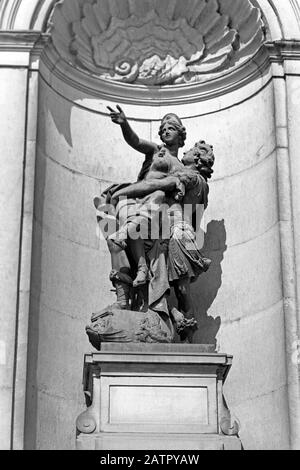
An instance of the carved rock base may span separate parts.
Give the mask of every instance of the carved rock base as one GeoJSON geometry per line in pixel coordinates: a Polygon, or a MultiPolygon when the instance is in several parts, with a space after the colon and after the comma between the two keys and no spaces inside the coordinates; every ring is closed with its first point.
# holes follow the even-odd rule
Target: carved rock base
{"type": "Polygon", "coordinates": [[[216,354],[212,345],[164,344],[118,344],[102,343],[100,353],[86,355],[84,369],[84,390],[88,399],[88,409],[77,418],[77,449],[108,450],[118,449],[122,450],[153,449],[159,450],[174,449],[208,450],[241,449],[241,443],[237,435],[238,431],[237,423],[232,424],[229,411],[226,406],[223,395],[223,384],[231,366],[232,357],[225,354],[216,354]]]}
{"type": "Polygon", "coordinates": [[[99,351],[102,343],[172,343],[174,339],[175,331],[170,318],[166,316],[165,320],[158,314],[153,311],[140,312],[136,311],[121,309],[115,306],[111,306],[98,313],[93,315],[91,325],[86,327],[87,334],[92,345],[99,351]]]}

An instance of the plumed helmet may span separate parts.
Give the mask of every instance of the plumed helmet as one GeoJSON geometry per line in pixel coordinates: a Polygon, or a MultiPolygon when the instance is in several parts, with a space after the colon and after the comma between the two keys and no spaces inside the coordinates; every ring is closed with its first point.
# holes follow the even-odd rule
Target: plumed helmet
{"type": "Polygon", "coordinates": [[[163,127],[164,127],[166,123],[172,124],[176,129],[178,131],[179,137],[179,147],[183,147],[185,143],[186,137],[186,130],[182,123],[181,119],[175,114],[173,113],[169,113],[162,118],[160,127],[159,131],[159,135],[162,140],[163,127]]]}

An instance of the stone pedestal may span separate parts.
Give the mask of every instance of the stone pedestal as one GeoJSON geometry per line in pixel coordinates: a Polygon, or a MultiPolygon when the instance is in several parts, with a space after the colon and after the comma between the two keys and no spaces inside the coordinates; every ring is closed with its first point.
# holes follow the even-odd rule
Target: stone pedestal
{"type": "Polygon", "coordinates": [[[238,430],[237,424],[231,425],[229,412],[223,398],[222,387],[231,366],[232,357],[225,354],[217,354],[213,352],[213,347],[208,345],[117,344],[107,343],[102,345],[101,352],[86,355],[84,366],[84,391],[86,395],[88,409],[77,418],[77,449],[116,450],[148,450],[153,449],[160,450],[175,449],[206,450],[241,449],[241,443],[237,436],[238,430]]]}

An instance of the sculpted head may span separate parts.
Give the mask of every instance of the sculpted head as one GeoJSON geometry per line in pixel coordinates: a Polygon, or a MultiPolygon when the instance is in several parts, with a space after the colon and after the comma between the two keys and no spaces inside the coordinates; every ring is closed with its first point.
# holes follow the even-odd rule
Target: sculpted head
{"type": "Polygon", "coordinates": [[[165,131],[167,127],[172,128],[174,128],[178,136],[178,145],[179,147],[183,147],[186,139],[186,130],[182,123],[182,122],[179,117],[175,114],[171,113],[169,113],[162,119],[159,131],[159,135],[161,139],[164,143],[168,143],[165,138],[164,135],[164,131],[165,131]]]}
{"type": "Polygon", "coordinates": [[[192,168],[198,171],[206,180],[211,178],[214,171],[212,170],[215,160],[215,155],[214,157],[213,147],[210,145],[205,143],[205,141],[198,141],[194,147],[184,154],[182,161],[184,165],[192,168]]]}

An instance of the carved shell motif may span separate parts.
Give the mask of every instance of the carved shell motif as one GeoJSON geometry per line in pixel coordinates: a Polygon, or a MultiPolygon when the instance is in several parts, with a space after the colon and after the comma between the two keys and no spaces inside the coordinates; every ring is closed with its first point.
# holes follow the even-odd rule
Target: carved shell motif
{"type": "Polygon", "coordinates": [[[150,86],[203,81],[219,75],[225,71],[242,63],[254,55],[265,40],[264,28],[259,9],[254,7],[248,0],[65,0],[57,3],[52,19],[52,41],[59,54],[70,63],[103,79],[133,83],[138,83],[150,86]]]}

